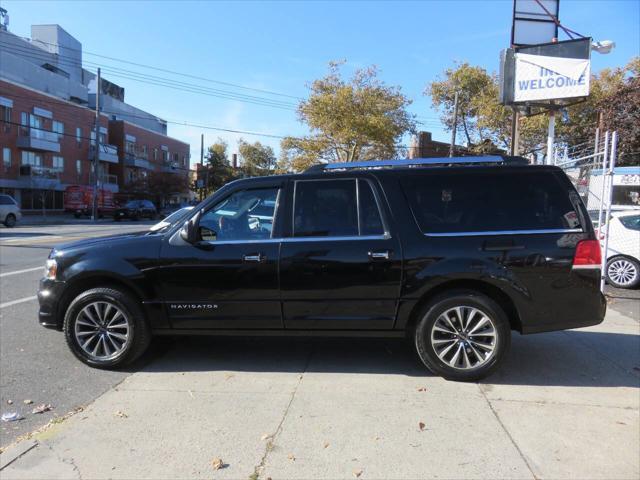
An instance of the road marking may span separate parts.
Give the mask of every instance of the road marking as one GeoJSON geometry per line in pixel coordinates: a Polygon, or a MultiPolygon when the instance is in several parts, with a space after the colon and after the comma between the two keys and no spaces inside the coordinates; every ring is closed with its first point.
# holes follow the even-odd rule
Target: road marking
{"type": "Polygon", "coordinates": [[[19,274],[31,272],[39,270],[41,270],[45,267],[41,266],[37,266],[39,267],[36,267],[20,270],[4,273],[0,273],[0,278],[19,274]]]}
{"type": "Polygon", "coordinates": [[[0,309],[3,308],[12,306],[18,304],[31,301],[37,299],[37,296],[29,296],[31,297],[27,297],[7,302],[3,303],[0,304],[0,309]]]}

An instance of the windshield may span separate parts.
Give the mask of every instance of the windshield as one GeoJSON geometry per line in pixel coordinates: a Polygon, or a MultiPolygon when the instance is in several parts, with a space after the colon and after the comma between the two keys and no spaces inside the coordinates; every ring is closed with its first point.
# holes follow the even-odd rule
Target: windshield
{"type": "Polygon", "coordinates": [[[168,227],[177,223],[183,221],[188,214],[194,207],[190,206],[179,209],[168,216],[158,223],[154,225],[150,228],[150,231],[155,232],[168,227]]]}
{"type": "Polygon", "coordinates": [[[139,202],[137,201],[130,201],[125,204],[125,208],[135,208],[137,207],[139,202]]]}

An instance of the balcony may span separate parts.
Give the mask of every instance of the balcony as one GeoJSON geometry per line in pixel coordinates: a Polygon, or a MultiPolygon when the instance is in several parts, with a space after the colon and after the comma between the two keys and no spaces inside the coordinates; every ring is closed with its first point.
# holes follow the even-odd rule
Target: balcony
{"type": "Polygon", "coordinates": [[[20,165],[19,175],[23,184],[29,188],[49,189],[53,189],[60,183],[59,176],[61,172],[57,169],[31,165],[20,165]]]}
{"type": "Polygon", "coordinates": [[[165,173],[172,173],[179,174],[184,172],[184,169],[179,166],[177,162],[169,161],[165,161],[163,165],[161,167],[161,171],[165,173]]]}
{"type": "MultiPolygon", "coordinates": [[[[111,174],[99,174],[98,179],[99,188],[112,191],[114,193],[119,193],[118,176],[111,174]]],[[[90,175],[90,184],[93,185],[95,176],[90,175]]]]}
{"type": "Polygon", "coordinates": [[[124,165],[130,167],[147,169],[151,169],[151,165],[147,159],[141,157],[127,151],[124,156],[124,165]]]}
{"type": "Polygon", "coordinates": [[[60,153],[60,146],[58,134],[56,133],[40,129],[25,127],[21,127],[19,133],[17,140],[17,146],[22,149],[60,153]]]}
{"type": "MultiPolygon", "coordinates": [[[[98,160],[116,164],[119,162],[118,154],[118,150],[116,146],[111,145],[107,144],[101,144],[99,148],[99,153],[98,160]]],[[[95,145],[91,145],[89,153],[89,159],[93,160],[95,156],[95,145]]]]}

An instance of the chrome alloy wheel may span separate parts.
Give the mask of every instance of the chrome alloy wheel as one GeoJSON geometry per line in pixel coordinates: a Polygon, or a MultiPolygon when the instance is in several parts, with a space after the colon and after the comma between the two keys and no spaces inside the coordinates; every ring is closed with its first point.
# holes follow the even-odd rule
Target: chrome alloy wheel
{"type": "Polygon", "coordinates": [[[88,304],[79,312],[76,318],[74,332],[76,341],[83,351],[93,360],[101,361],[110,360],[118,356],[131,342],[130,325],[129,319],[121,309],[111,302],[102,300],[88,304]]]}
{"type": "Polygon", "coordinates": [[[634,263],[624,258],[620,258],[610,263],[607,269],[607,275],[612,281],[621,286],[628,286],[633,284],[636,280],[639,273],[634,263]]]}
{"type": "Polygon", "coordinates": [[[431,344],[436,354],[441,361],[453,368],[463,370],[475,369],[487,363],[495,354],[498,340],[497,330],[493,320],[484,312],[474,307],[464,306],[458,306],[449,309],[440,315],[434,323],[431,332],[431,344]]]}

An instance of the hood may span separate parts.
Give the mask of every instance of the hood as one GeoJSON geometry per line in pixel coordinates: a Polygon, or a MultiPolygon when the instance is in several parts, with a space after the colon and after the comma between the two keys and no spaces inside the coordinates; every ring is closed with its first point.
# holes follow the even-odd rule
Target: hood
{"type": "Polygon", "coordinates": [[[150,236],[148,230],[143,230],[145,231],[127,233],[109,236],[84,239],[56,245],[55,248],[56,251],[61,251],[79,249],[90,247],[109,247],[112,245],[117,245],[129,241],[136,241],[136,239],[142,239],[150,236]]]}

